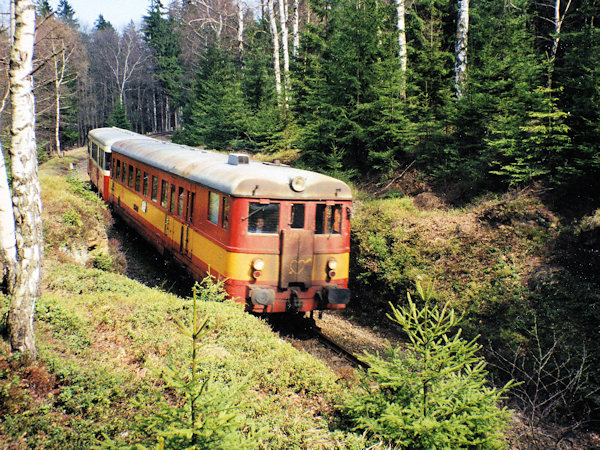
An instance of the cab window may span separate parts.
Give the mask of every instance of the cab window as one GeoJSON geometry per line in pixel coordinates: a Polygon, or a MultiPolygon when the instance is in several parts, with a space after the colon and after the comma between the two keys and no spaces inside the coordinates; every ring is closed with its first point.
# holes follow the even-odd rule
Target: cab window
{"type": "Polygon", "coordinates": [[[249,203],[248,226],[248,232],[251,233],[263,234],[278,233],[280,208],[279,203],[263,204],[256,202],[249,203]]]}
{"type": "Polygon", "coordinates": [[[317,204],[315,224],[315,234],[341,234],[342,205],[333,205],[317,204]]]}
{"type": "Polygon", "coordinates": [[[291,216],[290,227],[296,229],[300,229],[304,228],[305,216],[305,204],[292,204],[291,212],[291,216]]]}
{"type": "Polygon", "coordinates": [[[109,171],[111,170],[111,157],[112,153],[108,152],[109,153],[105,153],[104,170],[109,171]]]}

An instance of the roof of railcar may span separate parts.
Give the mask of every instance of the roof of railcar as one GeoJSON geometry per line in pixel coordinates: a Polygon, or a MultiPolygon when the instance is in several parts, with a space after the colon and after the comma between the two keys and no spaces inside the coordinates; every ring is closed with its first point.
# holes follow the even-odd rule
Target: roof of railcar
{"type": "Polygon", "coordinates": [[[99,128],[89,131],[88,136],[94,139],[104,146],[110,147],[113,143],[120,140],[129,139],[152,139],[152,138],[141,135],[131,131],[118,128],[114,127],[107,127],[103,128],[99,128]]]}
{"type": "Polygon", "coordinates": [[[148,138],[138,135],[140,139],[128,137],[112,143],[112,151],[157,168],[232,196],[277,199],[318,200],[352,200],[352,195],[348,186],[343,182],[334,178],[314,172],[250,160],[248,164],[233,165],[228,163],[229,155],[209,151],[201,150],[148,138]],[[304,178],[305,186],[303,192],[296,192],[291,187],[291,181],[298,176],[304,178]]]}

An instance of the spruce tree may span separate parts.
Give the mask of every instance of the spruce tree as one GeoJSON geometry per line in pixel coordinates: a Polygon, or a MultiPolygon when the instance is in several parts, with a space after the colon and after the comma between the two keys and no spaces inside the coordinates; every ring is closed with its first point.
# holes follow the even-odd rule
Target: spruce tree
{"type": "Polygon", "coordinates": [[[422,305],[419,309],[409,294],[407,306],[392,306],[392,314],[387,316],[398,325],[410,340],[403,346],[390,346],[385,356],[368,355],[365,359],[370,365],[361,390],[349,399],[344,408],[356,431],[365,431],[373,438],[401,448],[421,449],[442,448],[502,448],[502,432],[509,419],[509,411],[498,406],[510,383],[499,389],[488,386],[485,361],[478,354],[480,347],[475,340],[467,341],[461,337],[461,331],[453,332],[460,320],[447,303],[441,308],[432,305],[432,285],[425,290],[417,283],[417,289],[422,305]]]}
{"type": "Polygon", "coordinates": [[[131,130],[132,127],[130,122],[127,117],[125,109],[121,102],[117,102],[113,110],[108,118],[106,122],[106,126],[111,127],[116,127],[124,129],[131,130]]]}
{"type": "Polygon", "coordinates": [[[68,0],[60,0],[57,6],[56,13],[58,17],[67,23],[70,27],[77,28],[79,25],[77,19],[75,19],[75,11],[72,7],[68,0]]]}
{"type": "Polygon", "coordinates": [[[53,12],[52,8],[48,0],[39,0],[36,4],[36,9],[37,13],[40,17],[44,17],[48,16],[53,13],[53,12]]]}
{"type": "Polygon", "coordinates": [[[94,29],[97,31],[101,31],[109,29],[112,29],[114,32],[114,28],[113,26],[110,22],[106,20],[102,14],[99,14],[99,15],[95,22],[94,23],[94,29]]]}

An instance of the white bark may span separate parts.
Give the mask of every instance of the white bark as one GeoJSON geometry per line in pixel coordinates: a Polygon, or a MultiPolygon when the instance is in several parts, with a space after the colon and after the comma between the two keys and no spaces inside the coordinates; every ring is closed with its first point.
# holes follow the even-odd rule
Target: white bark
{"type": "Polygon", "coordinates": [[[407,62],[407,47],[405,25],[405,0],[395,0],[397,12],[397,14],[398,46],[399,44],[398,54],[401,71],[401,94],[404,99],[406,98],[406,84],[407,62]]]}
{"type": "Polygon", "coordinates": [[[300,47],[299,24],[299,0],[293,0],[293,27],[292,31],[293,41],[293,56],[295,60],[298,55],[299,45],[300,47]]]}
{"type": "Polygon", "coordinates": [[[455,89],[457,98],[461,98],[464,94],[466,88],[467,76],[467,61],[468,39],[469,15],[469,0],[458,0],[458,14],[455,49],[455,89]]]}
{"type": "Polygon", "coordinates": [[[290,88],[289,61],[289,39],[287,22],[288,16],[288,9],[286,0],[279,0],[279,7],[281,31],[283,62],[284,84],[285,92],[284,105],[287,109],[289,100],[290,88]]]}
{"type": "Polygon", "coordinates": [[[244,49],[243,45],[244,23],[244,15],[242,1],[238,0],[237,2],[238,14],[238,34],[237,34],[239,53],[241,59],[243,54],[244,49]]]}
{"type": "MultiPolygon", "coordinates": [[[[0,283],[4,277],[13,275],[14,268],[16,264],[16,247],[15,226],[11,195],[8,183],[7,174],[4,157],[0,150],[0,283]]],[[[14,284],[9,280],[8,285],[14,284]]]]}
{"type": "Polygon", "coordinates": [[[279,106],[281,106],[281,96],[282,92],[281,81],[281,74],[279,52],[279,41],[277,25],[274,10],[273,0],[267,0],[267,5],[269,17],[270,27],[271,34],[273,39],[273,62],[275,77],[276,89],[278,100],[279,106]]]}
{"type": "Polygon", "coordinates": [[[14,0],[15,8],[15,36],[10,58],[9,82],[10,82],[12,112],[11,135],[11,158],[13,202],[16,236],[17,260],[8,317],[9,337],[12,350],[35,356],[35,343],[33,329],[35,302],[38,297],[41,281],[42,233],[41,208],[41,198],[38,174],[37,153],[35,131],[35,112],[33,90],[33,58],[35,23],[35,7],[34,0],[14,0]]]}
{"type": "Polygon", "coordinates": [[[549,64],[548,73],[548,88],[551,88],[552,84],[552,77],[559,44],[560,40],[560,34],[565,17],[569,9],[571,4],[571,0],[567,2],[564,12],[561,14],[561,0],[555,0],[553,26],[554,24],[554,36],[552,42],[552,46],[549,64]]]}

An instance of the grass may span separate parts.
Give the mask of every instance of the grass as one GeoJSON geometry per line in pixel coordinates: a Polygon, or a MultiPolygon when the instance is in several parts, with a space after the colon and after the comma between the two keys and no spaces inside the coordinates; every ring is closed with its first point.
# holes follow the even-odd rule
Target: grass
{"type": "MultiPolygon", "coordinates": [[[[96,446],[118,447],[140,445],[151,447],[158,443],[157,430],[145,427],[161,407],[178,408],[183,399],[163,382],[160,372],[167,366],[185,369],[191,359],[191,350],[175,322],[189,323],[192,306],[191,300],[145,286],[111,270],[110,248],[104,248],[110,217],[103,203],[90,192],[88,185],[72,177],[71,163],[76,164],[78,159],[66,157],[43,164],[40,173],[43,194],[46,247],[45,288],[37,303],[35,326],[39,362],[30,367],[11,356],[6,343],[0,344],[0,446],[14,448],[90,448],[96,446]],[[87,256],[87,263],[77,262],[72,250],[77,248],[87,256]]],[[[237,303],[206,301],[199,304],[200,314],[209,317],[210,331],[202,340],[199,367],[211,376],[211,392],[227,393],[235,386],[241,386],[236,399],[238,413],[246,419],[240,429],[244,445],[251,448],[363,448],[362,437],[340,431],[330,431],[336,402],[345,386],[326,365],[278,338],[262,320],[245,313],[237,303]]],[[[6,317],[9,299],[0,296],[0,317],[6,317]]]]}

